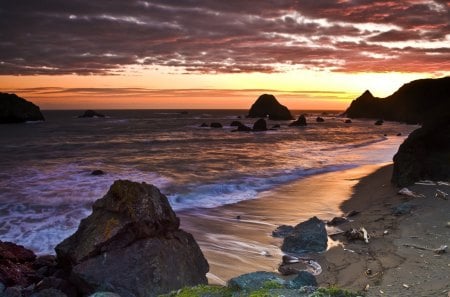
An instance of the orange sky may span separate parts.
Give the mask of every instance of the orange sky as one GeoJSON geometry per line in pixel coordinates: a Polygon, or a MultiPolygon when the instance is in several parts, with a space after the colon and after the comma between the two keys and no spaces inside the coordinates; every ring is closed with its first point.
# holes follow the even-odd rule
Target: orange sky
{"type": "Polygon", "coordinates": [[[440,0],[362,1],[333,0],[327,1],[201,0],[197,1],[133,0],[74,1],[27,1],[26,6],[20,1],[6,1],[0,5],[0,26],[7,29],[0,31],[0,91],[15,93],[38,104],[43,109],[113,109],[126,108],[183,109],[214,108],[247,109],[261,93],[272,93],[283,104],[292,109],[345,109],[350,101],[368,89],[376,96],[383,97],[392,93],[403,84],[415,79],[441,77],[450,74],[450,2],[440,0]]]}

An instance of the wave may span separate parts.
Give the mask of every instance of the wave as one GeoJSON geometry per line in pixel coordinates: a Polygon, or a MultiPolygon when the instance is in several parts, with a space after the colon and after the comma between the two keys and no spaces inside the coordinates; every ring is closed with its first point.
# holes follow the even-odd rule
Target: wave
{"type": "Polygon", "coordinates": [[[198,184],[194,183],[186,186],[184,193],[178,193],[167,195],[172,206],[176,210],[182,210],[196,208],[213,208],[246,200],[254,199],[258,198],[259,193],[273,189],[280,185],[288,183],[298,179],[317,174],[348,169],[357,166],[353,164],[346,164],[344,165],[332,165],[320,168],[286,170],[282,172],[274,173],[269,176],[262,176],[258,177],[254,176],[241,177],[229,180],[226,182],[218,182],[206,184],[198,184]]]}

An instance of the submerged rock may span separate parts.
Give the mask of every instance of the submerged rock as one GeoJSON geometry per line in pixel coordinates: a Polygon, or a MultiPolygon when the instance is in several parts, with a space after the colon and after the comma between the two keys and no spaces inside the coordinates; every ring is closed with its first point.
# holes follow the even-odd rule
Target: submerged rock
{"type": "Polygon", "coordinates": [[[104,115],[99,113],[93,110],[87,110],[81,115],[77,117],[80,118],[91,118],[98,117],[103,118],[106,116],[104,115]]]}
{"type": "Polygon", "coordinates": [[[222,124],[217,122],[214,122],[210,124],[210,127],[213,128],[223,128],[222,124]]]}
{"type": "Polygon", "coordinates": [[[16,95],[17,94],[0,93],[0,123],[20,123],[28,121],[43,121],[45,120],[38,106],[16,95]]]}
{"type": "Polygon", "coordinates": [[[324,222],[316,217],[310,219],[295,226],[291,234],[285,237],[282,245],[281,250],[285,252],[298,254],[312,252],[321,252],[326,250],[328,238],[324,222]]]}
{"type": "Polygon", "coordinates": [[[289,126],[307,126],[307,123],[305,115],[300,115],[298,119],[295,121],[289,124],[289,126]]]}
{"type": "Polygon", "coordinates": [[[56,247],[58,262],[67,270],[71,271],[71,280],[84,295],[100,290],[114,292],[123,297],[132,296],[154,296],[187,286],[207,283],[206,274],[209,268],[208,264],[192,235],[179,229],[179,220],[171,208],[166,197],[155,186],[144,183],[139,183],[123,180],[115,181],[106,195],[94,203],[92,214],[81,222],[77,232],[65,240],[56,247]]]}
{"type": "Polygon", "coordinates": [[[271,120],[292,120],[293,118],[288,108],[280,104],[274,96],[269,94],[264,94],[259,97],[251,107],[248,114],[248,117],[253,118],[264,118],[268,117],[271,120]]]}

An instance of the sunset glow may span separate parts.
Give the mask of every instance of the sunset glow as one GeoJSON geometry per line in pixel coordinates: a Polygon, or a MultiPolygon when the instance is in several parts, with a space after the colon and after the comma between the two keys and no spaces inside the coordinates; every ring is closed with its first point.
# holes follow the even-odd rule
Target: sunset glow
{"type": "Polygon", "coordinates": [[[0,7],[0,22],[5,29],[0,34],[0,91],[15,93],[33,101],[44,109],[81,109],[90,108],[109,109],[128,108],[183,109],[214,108],[245,109],[262,93],[271,93],[291,109],[345,109],[351,101],[367,88],[376,96],[387,96],[405,83],[414,79],[448,75],[450,71],[450,50],[449,3],[445,1],[410,0],[403,1],[280,1],[275,4],[268,1],[199,1],[194,4],[187,1],[138,1],[126,2],[120,1],[70,4],[51,1],[45,6],[33,1],[4,1],[0,7]]]}

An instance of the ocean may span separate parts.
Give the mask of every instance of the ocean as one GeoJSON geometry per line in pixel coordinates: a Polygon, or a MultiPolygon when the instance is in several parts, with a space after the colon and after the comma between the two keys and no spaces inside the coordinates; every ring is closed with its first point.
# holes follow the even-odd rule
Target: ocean
{"type": "MultiPolygon", "coordinates": [[[[81,219],[90,214],[92,203],[105,194],[115,179],[126,179],[153,184],[160,188],[177,212],[215,208],[248,200],[256,199],[279,187],[309,176],[371,164],[390,162],[399,145],[409,133],[418,127],[389,122],[385,122],[382,126],[375,126],[373,120],[355,120],[350,124],[345,124],[344,119],[336,113],[309,112],[307,118],[309,125],[305,127],[287,127],[288,122],[278,122],[268,121],[268,125],[281,124],[281,128],[264,132],[231,132],[235,127],[229,126],[232,121],[238,120],[251,126],[256,119],[246,119],[244,110],[190,110],[186,112],[155,110],[119,110],[99,111],[106,114],[107,118],[78,118],[82,111],[44,111],[45,122],[8,125],[0,125],[0,241],[11,241],[24,245],[39,254],[54,253],[53,247],[76,230],[81,219]],[[221,129],[199,127],[203,123],[220,122],[225,126],[221,129]],[[104,175],[94,176],[90,173],[96,169],[105,171],[104,175]],[[315,118],[319,115],[325,119],[325,123],[316,123],[315,118]]],[[[320,209],[311,208],[311,213],[320,212],[320,209]]],[[[301,113],[293,111],[296,116],[301,113]]]]}

